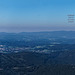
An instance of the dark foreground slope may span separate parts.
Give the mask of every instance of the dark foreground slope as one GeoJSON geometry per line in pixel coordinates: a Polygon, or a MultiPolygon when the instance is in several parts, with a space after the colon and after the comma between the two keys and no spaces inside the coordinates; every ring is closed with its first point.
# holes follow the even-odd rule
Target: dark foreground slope
{"type": "Polygon", "coordinates": [[[30,52],[15,53],[7,54],[0,54],[0,75],[75,75],[75,52],[73,49],[72,51],[56,52],[49,54],[34,53],[30,52]]]}
{"type": "Polygon", "coordinates": [[[40,66],[28,67],[17,67],[19,68],[16,67],[12,69],[0,70],[0,75],[75,75],[75,66],[71,65],[40,65],[42,66],[38,65],[40,66]]]}

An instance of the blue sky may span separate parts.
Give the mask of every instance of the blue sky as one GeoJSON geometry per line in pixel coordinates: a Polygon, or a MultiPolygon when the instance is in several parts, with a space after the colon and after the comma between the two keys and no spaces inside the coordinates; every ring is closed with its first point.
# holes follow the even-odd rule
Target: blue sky
{"type": "Polygon", "coordinates": [[[75,14],[75,0],[0,0],[0,31],[3,32],[15,32],[30,31],[43,31],[58,30],[75,30],[75,23],[68,23],[67,20],[68,19],[67,15],[70,14],[75,14]]]}

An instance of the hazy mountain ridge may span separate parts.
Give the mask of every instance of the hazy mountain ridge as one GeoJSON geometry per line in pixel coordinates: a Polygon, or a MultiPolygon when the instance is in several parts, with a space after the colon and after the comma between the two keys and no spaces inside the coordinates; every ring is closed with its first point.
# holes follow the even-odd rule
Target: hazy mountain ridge
{"type": "Polygon", "coordinates": [[[2,33],[4,32],[0,33],[0,52],[12,52],[17,51],[15,52],[22,51],[30,51],[28,50],[35,52],[35,51],[38,52],[44,52],[49,53],[50,50],[50,52],[55,50],[56,51],[62,50],[60,51],[65,50],[74,50],[75,48],[75,34],[74,36],[75,32],[75,31],[54,31],[52,32],[28,32],[14,33],[2,33]]]}

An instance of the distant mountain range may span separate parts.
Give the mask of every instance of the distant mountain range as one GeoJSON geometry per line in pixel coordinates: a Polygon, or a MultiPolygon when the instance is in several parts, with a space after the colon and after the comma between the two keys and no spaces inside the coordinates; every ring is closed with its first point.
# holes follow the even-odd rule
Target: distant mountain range
{"type": "Polygon", "coordinates": [[[3,39],[7,38],[11,39],[15,39],[18,38],[16,39],[29,38],[29,37],[32,38],[30,37],[35,38],[33,37],[37,38],[41,38],[39,39],[43,38],[41,39],[54,38],[71,38],[69,39],[74,38],[75,38],[75,31],[52,31],[50,32],[28,32],[14,33],[10,33],[0,32],[0,39],[3,39]]]}
{"type": "Polygon", "coordinates": [[[7,52],[5,51],[9,52],[13,52],[15,50],[19,50],[17,51],[21,50],[20,51],[28,49],[27,52],[28,50],[32,51],[36,51],[37,49],[37,52],[44,52],[48,53],[49,50],[70,50],[71,48],[71,50],[75,49],[75,44],[74,46],[75,42],[75,31],[54,31],[50,32],[28,32],[14,33],[9,33],[1,32],[0,35],[0,49],[1,51],[0,52],[7,52]],[[39,47],[41,48],[36,48],[39,47]]]}

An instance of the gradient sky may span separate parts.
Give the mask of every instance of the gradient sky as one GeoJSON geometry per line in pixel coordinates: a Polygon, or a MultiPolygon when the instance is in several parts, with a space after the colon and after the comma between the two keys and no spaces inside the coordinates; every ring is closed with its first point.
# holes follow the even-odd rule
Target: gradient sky
{"type": "Polygon", "coordinates": [[[75,14],[75,0],[0,0],[0,32],[17,32],[32,31],[45,31],[56,30],[54,31],[59,30],[75,30],[75,23],[68,23],[67,18],[68,20],[68,16],[67,15],[71,14],[75,14]]]}

